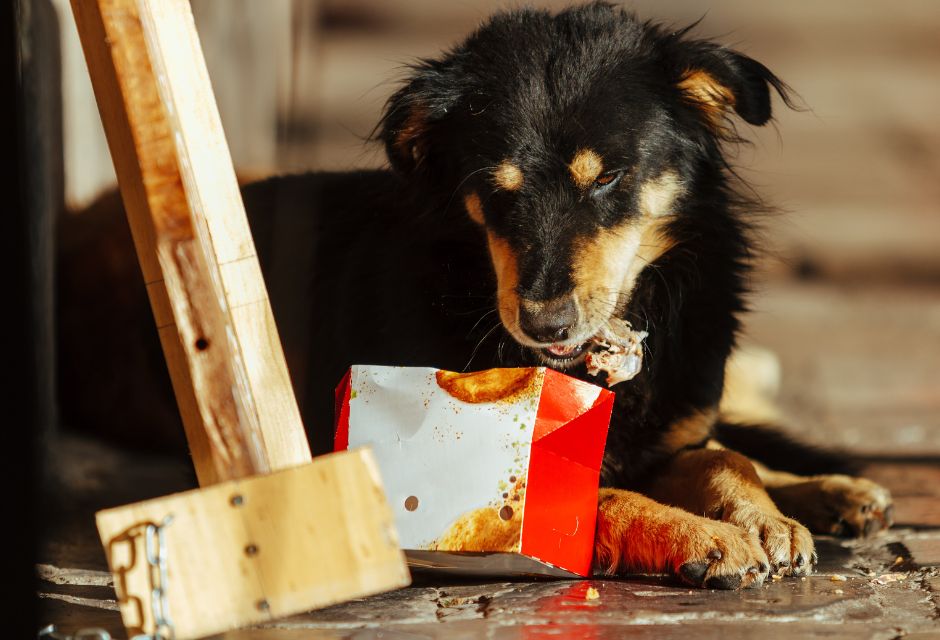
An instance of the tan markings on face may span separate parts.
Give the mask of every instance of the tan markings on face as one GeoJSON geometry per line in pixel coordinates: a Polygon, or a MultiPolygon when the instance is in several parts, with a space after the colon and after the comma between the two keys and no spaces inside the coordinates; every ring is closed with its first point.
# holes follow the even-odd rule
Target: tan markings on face
{"type": "Polygon", "coordinates": [[[682,191],[682,186],[676,174],[671,171],[666,171],[657,178],[648,182],[641,188],[639,198],[640,209],[644,222],[637,255],[640,260],[634,279],[640,270],[660,257],[674,245],[674,241],[669,238],[665,228],[674,203],[682,191]]]}
{"type": "Polygon", "coordinates": [[[496,185],[501,188],[510,191],[515,191],[521,188],[524,180],[523,175],[519,167],[507,161],[503,161],[496,169],[493,174],[493,179],[496,185]]]}
{"type": "Polygon", "coordinates": [[[711,123],[717,125],[727,109],[735,105],[735,96],[728,88],[720,83],[710,74],[702,70],[693,69],[685,72],[677,85],[688,98],[698,104],[711,123]]]}
{"type": "Polygon", "coordinates": [[[662,446],[666,452],[674,453],[685,447],[701,443],[707,439],[718,416],[718,408],[710,408],[701,411],[697,411],[686,417],[676,421],[669,428],[662,442],[662,446]]]}
{"type": "Polygon", "coordinates": [[[667,227],[674,202],[682,190],[678,177],[671,170],[648,182],[640,189],[640,219],[631,219],[609,229],[601,230],[591,238],[581,240],[575,247],[575,259],[573,267],[576,297],[580,301],[584,324],[591,328],[599,327],[610,315],[622,298],[631,292],[641,271],[671,248],[674,244],[667,234],[667,227]]]}
{"type": "Polygon", "coordinates": [[[519,298],[516,290],[518,283],[518,269],[516,255],[505,240],[488,231],[487,235],[490,254],[498,284],[498,308],[500,317],[504,326],[515,335],[520,335],[518,327],[518,316],[519,298]]]}
{"type": "Polygon", "coordinates": [[[483,225],[484,223],[484,217],[482,205],[479,195],[474,191],[470,191],[464,195],[464,203],[466,211],[471,219],[478,224],[483,225]]]}
{"type": "Polygon", "coordinates": [[[658,177],[648,181],[641,187],[639,197],[640,213],[645,217],[659,218],[671,213],[672,206],[683,187],[676,173],[670,170],[662,173],[658,177]]]}
{"type": "Polygon", "coordinates": [[[593,183],[603,171],[603,163],[601,158],[597,153],[590,149],[585,148],[577,151],[568,167],[575,184],[581,189],[585,189],[593,183]]]}

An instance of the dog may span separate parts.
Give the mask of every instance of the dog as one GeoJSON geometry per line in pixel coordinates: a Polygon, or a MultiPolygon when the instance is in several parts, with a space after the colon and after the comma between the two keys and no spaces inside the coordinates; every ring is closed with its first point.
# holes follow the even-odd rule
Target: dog
{"type": "MultiPolygon", "coordinates": [[[[386,170],[280,176],[245,187],[244,199],[299,403],[316,453],[331,449],[332,389],[352,363],[429,366],[459,371],[505,366],[548,366],[596,383],[606,380],[589,376],[586,363],[597,337],[617,319],[645,332],[642,368],[634,378],[613,385],[616,397],[601,477],[596,534],[596,569],[603,573],[663,572],[694,586],[724,589],[760,586],[770,573],[797,576],[810,574],[818,560],[811,533],[864,536],[892,524],[891,494],[873,482],[843,473],[840,458],[796,444],[766,426],[729,424],[718,412],[726,362],[736,342],[754,246],[750,227],[758,204],[746,195],[725,155],[740,142],[738,123],[760,126],[771,121],[773,96],[792,107],[789,88],[761,63],[721,45],[646,21],[612,4],[593,3],[553,13],[525,8],[497,14],[450,52],[412,65],[408,78],[389,100],[374,135],[389,156],[386,170]]],[[[92,304],[91,279],[102,297],[117,288],[109,277],[80,278],[92,257],[119,253],[74,235],[61,260],[65,292],[63,345],[92,335],[71,308],[106,308],[94,328],[98,336],[148,322],[143,295],[117,309],[92,304]]],[[[123,375],[105,401],[67,379],[60,383],[72,421],[109,422],[103,415],[154,416],[144,405],[170,407],[168,381],[123,375]]],[[[147,370],[156,370],[160,349],[154,344],[121,350],[124,372],[134,351],[147,370]]],[[[62,350],[63,375],[86,368],[100,352],[79,354],[62,350]]]]}

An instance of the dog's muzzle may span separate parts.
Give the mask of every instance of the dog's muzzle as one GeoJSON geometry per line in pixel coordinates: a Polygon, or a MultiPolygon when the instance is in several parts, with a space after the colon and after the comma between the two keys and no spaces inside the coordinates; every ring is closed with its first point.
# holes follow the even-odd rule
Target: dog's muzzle
{"type": "Polygon", "coordinates": [[[560,343],[568,339],[570,331],[577,323],[579,319],[579,313],[573,299],[569,296],[564,296],[547,301],[539,302],[524,300],[520,301],[519,318],[519,327],[528,336],[535,341],[541,343],[560,343]]]}

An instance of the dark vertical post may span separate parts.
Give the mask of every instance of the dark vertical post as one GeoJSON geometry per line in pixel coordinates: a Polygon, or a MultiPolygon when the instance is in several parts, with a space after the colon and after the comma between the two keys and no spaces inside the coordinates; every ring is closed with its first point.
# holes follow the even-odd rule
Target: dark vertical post
{"type": "Polygon", "coordinates": [[[11,43],[4,53],[4,81],[15,101],[15,117],[4,119],[4,140],[13,147],[12,159],[2,174],[10,183],[4,191],[14,204],[12,241],[15,269],[4,281],[14,289],[12,297],[4,296],[7,319],[14,325],[7,331],[13,345],[4,364],[12,384],[7,397],[26,414],[22,421],[12,419],[10,426],[26,436],[22,445],[2,447],[7,459],[2,466],[8,486],[22,489],[8,492],[8,498],[13,501],[15,552],[7,559],[16,565],[7,580],[14,585],[14,598],[24,600],[11,603],[13,630],[7,632],[12,637],[33,637],[38,630],[35,567],[37,537],[41,532],[41,486],[45,479],[42,464],[55,431],[53,273],[54,222],[63,205],[62,132],[59,33],[56,13],[49,0],[18,0],[3,4],[5,41],[11,43]]]}

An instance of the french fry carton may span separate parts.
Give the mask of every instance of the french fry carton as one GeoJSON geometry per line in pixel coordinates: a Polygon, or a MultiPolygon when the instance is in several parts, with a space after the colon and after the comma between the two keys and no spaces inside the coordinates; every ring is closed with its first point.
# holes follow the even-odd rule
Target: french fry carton
{"type": "Polygon", "coordinates": [[[546,368],[507,368],[463,374],[423,367],[353,366],[336,389],[336,451],[369,444],[377,460],[396,520],[400,541],[413,567],[445,569],[462,574],[588,576],[591,572],[599,474],[615,394],[609,391],[546,368]]]}

